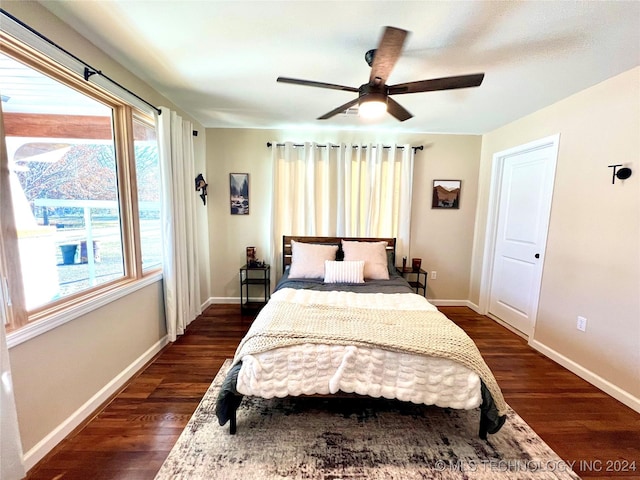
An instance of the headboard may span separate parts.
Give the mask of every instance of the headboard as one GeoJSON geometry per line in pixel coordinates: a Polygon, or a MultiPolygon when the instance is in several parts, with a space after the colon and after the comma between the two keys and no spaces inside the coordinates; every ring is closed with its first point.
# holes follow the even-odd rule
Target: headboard
{"type": "Polygon", "coordinates": [[[387,242],[387,252],[391,251],[395,260],[395,256],[396,238],[372,238],[350,237],[324,237],[302,236],[291,236],[283,235],[282,262],[283,273],[286,267],[286,266],[291,264],[291,240],[298,242],[302,242],[318,244],[330,244],[339,246],[339,255],[342,251],[341,246],[341,240],[368,242],[378,242],[383,241],[387,242]]]}

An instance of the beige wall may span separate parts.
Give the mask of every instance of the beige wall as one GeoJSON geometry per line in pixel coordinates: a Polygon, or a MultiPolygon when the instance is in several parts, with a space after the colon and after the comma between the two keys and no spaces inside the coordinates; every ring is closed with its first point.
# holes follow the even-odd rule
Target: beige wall
{"type": "Polygon", "coordinates": [[[21,435],[25,452],[35,445],[78,409],[166,334],[161,281],[157,282],[102,308],[12,348],[10,354],[16,401],[21,435]]]}
{"type": "Polygon", "coordinates": [[[245,261],[245,246],[256,246],[259,258],[266,258],[270,249],[270,208],[272,171],[271,152],[265,143],[289,141],[299,142],[310,141],[339,143],[343,142],[424,145],[424,150],[416,153],[414,175],[411,256],[423,258],[423,268],[438,271],[438,280],[429,281],[427,295],[430,299],[459,301],[468,299],[469,280],[477,191],[477,181],[481,140],[479,136],[380,133],[351,131],[299,131],[232,129],[207,129],[207,169],[211,174],[208,180],[210,187],[209,206],[211,269],[213,273],[211,294],[214,301],[227,301],[239,298],[238,269],[245,261]],[[460,210],[431,210],[431,191],[433,179],[462,179],[460,210]],[[229,173],[250,173],[250,214],[246,216],[229,215],[229,173]]]}
{"type": "Polygon", "coordinates": [[[483,137],[477,236],[474,251],[470,298],[476,305],[481,302],[480,287],[492,158],[496,152],[554,134],[560,133],[558,161],[539,307],[533,342],[556,353],[635,397],[640,398],[640,80],[640,68],[635,68],[488,134],[483,137]],[[632,178],[612,184],[611,164],[624,164],[634,171],[632,178]],[[588,319],[586,333],[575,329],[578,314],[588,319]]]}
{"type": "MultiPolygon", "coordinates": [[[[12,348],[10,354],[20,428],[24,452],[28,452],[132,363],[160,341],[165,335],[162,283],[157,282],[35,338],[12,348]]],[[[176,110],[186,118],[191,119],[147,85],[120,66],[35,2],[12,2],[4,1],[1,7],[90,64],[100,69],[112,78],[157,106],[166,106],[176,110]]],[[[208,238],[206,207],[198,210],[204,259],[201,272],[202,302],[209,297],[208,238]]],[[[204,155],[206,138],[204,129],[196,123],[199,134],[196,141],[197,170],[206,174],[204,155]]]]}

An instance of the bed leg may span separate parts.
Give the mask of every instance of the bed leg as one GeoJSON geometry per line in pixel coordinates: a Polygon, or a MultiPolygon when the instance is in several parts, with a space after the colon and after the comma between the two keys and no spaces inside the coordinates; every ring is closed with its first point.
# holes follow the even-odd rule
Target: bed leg
{"type": "Polygon", "coordinates": [[[229,433],[232,435],[236,434],[237,429],[236,416],[236,412],[235,410],[231,413],[230,417],[229,421],[230,421],[229,433]]]}
{"type": "Polygon", "coordinates": [[[489,420],[483,412],[481,412],[480,417],[479,435],[480,439],[485,440],[487,440],[487,435],[489,427],[489,420]]]}

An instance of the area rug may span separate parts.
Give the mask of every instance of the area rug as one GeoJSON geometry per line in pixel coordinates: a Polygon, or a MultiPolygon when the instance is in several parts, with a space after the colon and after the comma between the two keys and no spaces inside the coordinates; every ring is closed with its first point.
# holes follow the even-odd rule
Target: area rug
{"type": "Polygon", "coordinates": [[[509,409],[507,424],[497,433],[484,442],[478,438],[479,410],[464,411],[417,405],[382,399],[293,398],[268,400],[251,397],[244,397],[237,416],[237,433],[230,436],[228,426],[220,427],[214,412],[218,390],[231,363],[228,359],[219,372],[157,475],[155,480],[200,479],[231,480],[311,479],[315,480],[364,479],[383,480],[444,479],[579,479],[567,463],[560,459],[513,410],[509,409]]]}

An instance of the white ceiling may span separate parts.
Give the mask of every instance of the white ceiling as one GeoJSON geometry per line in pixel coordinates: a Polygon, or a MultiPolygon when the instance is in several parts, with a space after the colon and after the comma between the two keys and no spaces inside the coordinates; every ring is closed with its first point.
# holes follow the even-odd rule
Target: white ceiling
{"type": "MultiPolygon", "coordinates": [[[[40,3],[207,127],[381,129],[403,132],[485,133],[640,64],[640,1],[629,1],[215,1],[155,0],[70,1],[48,0],[40,3]],[[365,51],[376,47],[385,24],[411,31],[402,55],[388,79],[388,85],[432,78],[486,72],[484,83],[478,88],[393,96],[415,117],[402,123],[389,116],[370,124],[353,115],[339,115],[323,122],[315,118],[354,98],[355,93],[277,83],[278,75],[357,87],[369,80],[369,68],[364,59],[365,51]]],[[[64,46],[73,52],[73,44],[64,46]]]]}

